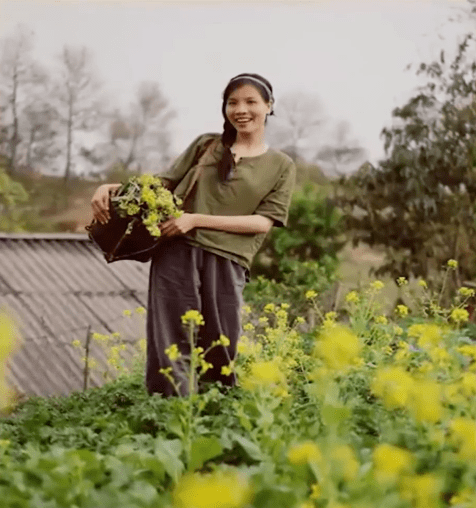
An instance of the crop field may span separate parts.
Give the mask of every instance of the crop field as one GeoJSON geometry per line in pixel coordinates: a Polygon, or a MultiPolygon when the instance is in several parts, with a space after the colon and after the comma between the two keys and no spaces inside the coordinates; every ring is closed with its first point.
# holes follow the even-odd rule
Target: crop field
{"type": "MultiPolygon", "coordinates": [[[[318,318],[313,327],[301,315],[290,322],[291,303],[269,304],[259,313],[248,306],[243,309],[244,330],[236,363],[225,368],[225,373],[236,372],[239,386],[226,389],[216,384],[185,397],[148,396],[144,390],[141,361],[131,370],[122,372],[116,361],[119,377],[101,387],[59,398],[32,398],[15,408],[6,398],[7,388],[2,384],[4,415],[0,421],[0,506],[9,508],[40,507],[118,508],[432,508],[444,507],[475,508],[476,500],[476,345],[466,306],[475,293],[469,288],[460,288],[447,308],[419,281],[419,297],[411,297],[406,279],[397,281],[397,290],[413,300],[410,306],[399,304],[388,313],[384,300],[385,282],[373,279],[362,283],[361,289],[344,292],[341,311],[322,313],[316,293],[309,290],[305,297],[318,318]]],[[[5,314],[0,317],[0,364],[4,375],[6,358],[14,349],[15,326],[5,314]]],[[[191,388],[208,367],[203,351],[193,347],[188,359],[191,388]]],[[[194,310],[182,317],[192,344],[202,316],[194,310]]],[[[446,277],[456,266],[450,261],[442,277],[446,277]]],[[[169,349],[170,361],[178,361],[177,351],[169,349]]],[[[214,347],[227,345],[225,336],[214,347]]]]}

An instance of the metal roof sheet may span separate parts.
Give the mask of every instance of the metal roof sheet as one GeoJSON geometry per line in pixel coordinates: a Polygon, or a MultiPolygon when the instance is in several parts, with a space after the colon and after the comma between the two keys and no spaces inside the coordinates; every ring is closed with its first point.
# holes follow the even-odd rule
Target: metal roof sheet
{"type": "MultiPolygon", "coordinates": [[[[84,350],[71,344],[77,339],[84,345],[88,331],[104,334],[118,332],[127,349],[123,354],[127,360],[136,354],[137,341],[145,336],[145,317],[134,312],[132,317],[124,317],[123,311],[146,307],[148,282],[149,263],[122,261],[107,265],[100,252],[93,245],[85,234],[8,234],[0,233],[0,308],[5,308],[17,320],[22,338],[22,348],[10,359],[8,377],[11,385],[20,393],[44,396],[66,394],[83,388],[84,350]]],[[[99,360],[100,371],[106,368],[106,356],[100,344],[93,340],[91,344],[91,356],[99,360]]],[[[103,383],[104,379],[100,372],[92,370],[88,386],[97,386],[103,383]]]]}

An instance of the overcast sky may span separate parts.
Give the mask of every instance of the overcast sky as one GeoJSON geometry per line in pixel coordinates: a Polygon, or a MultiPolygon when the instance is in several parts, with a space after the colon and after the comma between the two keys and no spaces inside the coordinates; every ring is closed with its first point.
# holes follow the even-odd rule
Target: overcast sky
{"type": "Polygon", "coordinates": [[[35,30],[35,56],[46,64],[52,63],[64,44],[84,45],[93,50],[100,75],[110,93],[125,105],[131,100],[136,86],[141,80],[157,80],[178,114],[174,127],[174,146],[179,152],[201,132],[220,131],[223,123],[220,110],[222,91],[230,77],[242,72],[256,72],[270,79],[276,94],[276,112],[279,116],[279,94],[295,90],[318,94],[329,117],[334,120],[348,120],[355,136],[368,151],[372,162],[383,155],[382,141],[379,136],[381,129],[390,122],[391,110],[405,100],[417,84],[414,72],[404,70],[407,64],[427,61],[437,56],[442,46],[453,50],[459,37],[466,33],[460,24],[448,21],[449,17],[466,4],[465,0],[337,0],[307,2],[186,2],[93,1],[49,1],[0,0],[0,36],[10,35],[20,22],[35,30]]]}

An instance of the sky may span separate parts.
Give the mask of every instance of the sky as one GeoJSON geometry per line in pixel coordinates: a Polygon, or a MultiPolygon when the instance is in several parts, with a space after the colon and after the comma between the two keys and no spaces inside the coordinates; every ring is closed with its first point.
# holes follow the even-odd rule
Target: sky
{"type": "Polygon", "coordinates": [[[404,102],[419,83],[414,71],[405,71],[405,66],[435,59],[442,48],[453,50],[457,42],[467,31],[460,23],[447,21],[468,3],[464,0],[345,0],[249,2],[208,1],[182,2],[95,0],[69,1],[48,1],[0,0],[0,37],[11,35],[18,24],[28,25],[35,33],[35,57],[50,66],[65,44],[89,47],[94,54],[98,73],[110,95],[125,107],[131,101],[137,85],[144,80],[156,80],[177,113],[173,126],[174,150],[180,152],[200,133],[221,131],[223,120],[221,116],[222,91],[231,77],[242,72],[256,72],[269,79],[275,91],[275,112],[279,116],[279,99],[282,94],[298,91],[318,96],[331,122],[348,121],[354,138],[367,150],[369,160],[375,162],[383,156],[382,127],[390,125],[392,109],[404,102]]]}

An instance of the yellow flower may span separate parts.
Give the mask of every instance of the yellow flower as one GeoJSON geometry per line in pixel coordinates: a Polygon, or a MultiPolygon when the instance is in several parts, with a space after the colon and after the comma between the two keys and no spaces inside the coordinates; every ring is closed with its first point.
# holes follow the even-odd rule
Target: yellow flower
{"type": "Polygon", "coordinates": [[[434,423],[440,420],[443,414],[443,408],[441,403],[443,396],[441,387],[437,382],[429,381],[419,381],[414,384],[409,391],[408,397],[407,408],[413,416],[418,422],[427,422],[434,423]]]}
{"type": "Polygon", "coordinates": [[[400,287],[406,285],[408,285],[408,280],[404,277],[399,277],[396,281],[397,285],[400,287]]]}
{"type": "Polygon", "coordinates": [[[426,289],[428,286],[426,281],[422,279],[421,278],[418,282],[418,285],[423,288],[426,289]]]}
{"type": "Polygon", "coordinates": [[[322,489],[320,485],[316,483],[315,482],[312,486],[311,484],[311,490],[310,499],[315,500],[319,499],[322,495],[322,489]]]}
{"type": "Polygon", "coordinates": [[[431,473],[405,478],[401,483],[401,497],[406,500],[410,501],[415,508],[434,508],[440,505],[439,497],[443,484],[440,478],[431,473]]]}
{"type": "Polygon", "coordinates": [[[410,392],[414,385],[414,381],[410,374],[401,368],[399,367],[390,367],[382,369],[378,369],[376,375],[371,384],[371,389],[374,394],[382,398],[385,405],[390,408],[400,407],[404,407],[408,400],[410,392]]]}
{"type": "Polygon", "coordinates": [[[459,294],[465,297],[474,297],[475,295],[475,291],[476,290],[465,287],[460,287],[458,291],[459,294]]]}
{"type": "Polygon", "coordinates": [[[467,310],[459,308],[454,308],[456,309],[453,309],[450,315],[450,319],[455,322],[458,323],[467,322],[469,318],[469,314],[467,310]]]}
{"type": "Polygon", "coordinates": [[[358,303],[359,299],[358,293],[355,291],[350,291],[345,297],[346,302],[353,303],[358,303]]]}
{"type": "Polygon", "coordinates": [[[130,310],[123,310],[122,314],[123,314],[124,317],[130,317],[132,315],[132,311],[130,310]]]}
{"type": "Polygon", "coordinates": [[[77,340],[73,340],[72,345],[75,347],[82,347],[82,345],[81,341],[76,339],[77,340]]]}
{"type": "Polygon", "coordinates": [[[289,449],[288,454],[288,459],[292,464],[297,465],[304,465],[308,463],[314,463],[318,462],[322,460],[322,455],[320,450],[317,444],[311,441],[306,441],[299,444],[294,445],[289,449]]]}
{"type": "Polygon", "coordinates": [[[470,460],[476,459],[476,421],[468,418],[459,417],[454,419],[449,423],[450,437],[451,442],[459,449],[458,455],[463,459],[470,460]]]}
{"type": "Polygon", "coordinates": [[[374,280],[370,285],[371,289],[378,291],[384,288],[384,284],[383,282],[379,280],[374,280]]]}
{"type": "Polygon", "coordinates": [[[192,323],[196,325],[197,326],[204,325],[204,319],[201,313],[197,310],[188,310],[181,318],[183,324],[187,324],[192,323]]]}
{"type": "Polygon", "coordinates": [[[316,297],[317,296],[317,292],[313,290],[308,290],[305,294],[305,298],[308,299],[312,299],[316,297]]]}
{"type": "Polygon", "coordinates": [[[472,396],[476,395],[476,374],[472,372],[463,372],[462,378],[460,382],[461,386],[461,390],[464,395],[468,397],[472,397],[472,396]]]}
{"type": "Polygon", "coordinates": [[[404,473],[410,472],[413,464],[413,456],[409,451],[389,444],[384,443],[379,445],[374,449],[372,457],[374,468],[374,474],[377,481],[381,483],[390,482],[394,482],[404,473]]]}
{"type": "Polygon", "coordinates": [[[230,367],[231,366],[222,366],[221,370],[221,374],[225,376],[229,376],[232,375],[233,371],[230,367]]]}
{"type": "Polygon", "coordinates": [[[242,307],[242,310],[244,314],[250,314],[252,311],[251,307],[248,305],[246,305],[242,307]]]}
{"type": "Polygon", "coordinates": [[[178,348],[177,344],[172,344],[171,346],[165,349],[165,353],[169,358],[171,361],[175,361],[179,358],[181,357],[181,353],[178,348]]]}
{"type": "Polygon", "coordinates": [[[197,473],[184,475],[177,484],[172,494],[174,508],[243,508],[251,502],[252,498],[252,490],[247,480],[243,475],[236,471],[228,470],[230,471],[217,471],[207,474],[201,474],[197,473]]]}
{"type": "Polygon", "coordinates": [[[246,323],[243,327],[244,330],[247,331],[252,331],[256,328],[255,327],[252,323],[246,323]]]}
{"type": "Polygon", "coordinates": [[[472,345],[466,344],[468,345],[464,345],[457,348],[457,351],[463,355],[472,358],[473,361],[476,361],[476,345],[472,345]]]}
{"type": "Polygon", "coordinates": [[[143,315],[147,314],[146,313],[146,309],[142,306],[140,306],[135,309],[136,314],[143,315]]]}
{"type": "Polygon", "coordinates": [[[359,355],[362,348],[359,338],[349,329],[341,325],[335,325],[334,327],[325,329],[321,332],[318,342],[315,347],[314,354],[324,360],[327,366],[333,369],[339,370],[343,370],[357,363],[359,359],[359,355]]]}
{"type": "Polygon", "coordinates": [[[280,307],[281,307],[282,310],[288,310],[290,308],[290,304],[286,303],[282,303],[280,307]]]}
{"type": "Polygon", "coordinates": [[[222,334],[220,337],[219,341],[222,346],[227,347],[230,345],[230,342],[229,338],[222,334]]]}
{"type": "Polygon", "coordinates": [[[7,385],[6,378],[6,366],[8,359],[20,346],[20,339],[18,330],[17,330],[13,321],[5,312],[0,311],[0,410],[10,407],[14,398],[14,391],[7,385]]]}
{"type": "Polygon", "coordinates": [[[301,324],[305,323],[305,319],[301,316],[297,316],[295,320],[296,325],[297,324],[301,324]]]}
{"type": "Polygon", "coordinates": [[[265,313],[273,313],[275,310],[275,305],[273,303],[269,303],[265,305],[264,309],[263,309],[265,313]]]}
{"type": "Polygon", "coordinates": [[[389,322],[388,321],[386,317],[387,316],[382,315],[375,317],[375,321],[376,323],[385,325],[389,322]]]}
{"type": "Polygon", "coordinates": [[[476,506],[476,494],[472,488],[468,487],[457,494],[453,495],[450,500],[451,507],[455,505],[467,508],[472,508],[476,506]]]}
{"type": "Polygon", "coordinates": [[[282,371],[280,370],[278,362],[275,360],[251,363],[249,375],[243,380],[242,384],[245,389],[251,389],[263,386],[264,387],[268,387],[285,383],[285,377],[282,371]]]}
{"type": "Polygon", "coordinates": [[[448,259],[447,265],[449,268],[456,269],[458,266],[458,261],[454,260],[455,259],[450,259],[449,261],[448,259]]]}
{"type": "Polygon", "coordinates": [[[393,329],[395,335],[400,336],[403,334],[403,330],[400,326],[396,325],[395,325],[393,329]]]}
{"type": "Polygon", "coordinates": [[[399,306],[398,304],[395,310],[395,311],[400,317],[404,317],[408,315],[408,307],[405,305],[400,304],[399,306]]]}
{"type": "Polygon", "coordinates": [[[259,324],[263,325],[267,325],[269,323],[269,319],[265,316],[261,317],[260,317],[258,321],[259,323],[259,324]]]}

